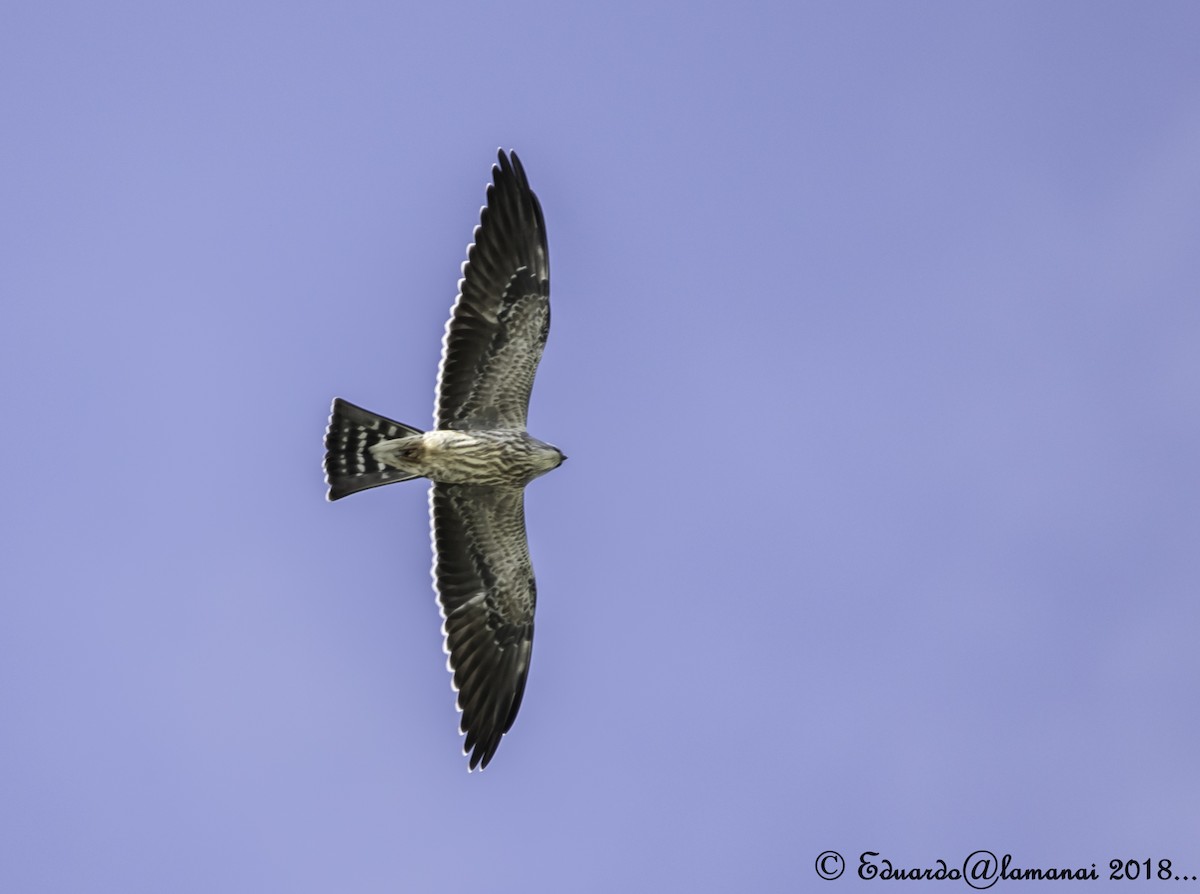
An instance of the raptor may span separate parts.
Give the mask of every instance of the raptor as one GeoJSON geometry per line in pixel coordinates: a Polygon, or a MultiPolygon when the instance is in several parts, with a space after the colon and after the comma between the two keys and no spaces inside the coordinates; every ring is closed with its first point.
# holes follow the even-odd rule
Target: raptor
{"type": "Polygon", "coordinates": [[[531,480],[559,466],[566,458],[557,448],[531,437],[526,430],[529,398],[550,323],[548,250],[543,212],[516,154],[500,152],[462,272],[458,294],[446,325],[436,390],[433,430],[424,431],[376,414],[339,399],[334,399],[325,440],[325,472],[330,502],[372,487],[417,478],[429,478],[434,585],[443,619],[443,634],[470,770],[486,767],[517,717],[529,672],[537,592],[525,530],[524,489],[531,480]]]}

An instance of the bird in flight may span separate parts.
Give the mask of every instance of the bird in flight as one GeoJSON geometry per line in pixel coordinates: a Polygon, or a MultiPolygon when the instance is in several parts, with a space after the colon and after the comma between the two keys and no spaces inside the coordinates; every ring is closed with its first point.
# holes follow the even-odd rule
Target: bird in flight
{"type": "Polygon", "coordinates": [[[425,432],[335,398],[325,439],[325,471],[329,501],[376,486],[423,477],[432,481],[429,498],[434,558],[432,573],[442,616],[445,645],[471,770],[486,767],[518,714],[530,666],[536,592],[524,521],[524,488],[531,480],[558,467],[566,457],[555,447],[531,437],[526,430],[529,395],[549,330],[549,272],[546,230],[542,210],[516,154],[500,152],[462,272],[458,294],[445,329],[436,392],[433,429],[425,432]]]}

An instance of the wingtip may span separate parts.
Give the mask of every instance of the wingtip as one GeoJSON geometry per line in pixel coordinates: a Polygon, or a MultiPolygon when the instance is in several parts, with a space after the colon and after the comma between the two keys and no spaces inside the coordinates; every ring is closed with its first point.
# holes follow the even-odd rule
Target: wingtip
{"type": "Polygon", "coordinates": [[[498,163],[493,168],[494,177],[498,173],[510,174],[523,183],[527,184],[527,180],[522,163],[515,149],[505,151],[502,147],[497,150],[498,163]]]}
{"type": "Polygon", "coordinates": [[[491,751],[484,751],[477,742],[473,747],[468,747],[464,746],[463,755],[468,758],[468,773],[481,772],[486,769],[495,753],[494,747],[491,751]]]}
{"type": "Polygon", "coordinates": [[[497,182],[499,177],[513,174],[514,164],[510,159],[510,154],[514,159],[516,154],[511,152],[506,153],[504,149],[500,148],[497,153],[497,162],[493,167],[493,184],[497,182]]]}

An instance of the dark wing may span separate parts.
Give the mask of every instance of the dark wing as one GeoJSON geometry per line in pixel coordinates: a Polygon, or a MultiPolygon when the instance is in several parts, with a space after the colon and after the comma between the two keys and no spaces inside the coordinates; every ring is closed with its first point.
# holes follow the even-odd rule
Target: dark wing
{"type": "Polygon", "coordinates": [[[464,753],[470,754],[469,768],[486,767],[517,715],[527,680],[531,654],[536,590],[526,537],[523,504],[524,489],[435,483],[430,495],[434,556],[434,581],[444,619],[445,646],[462,717],[460,730],[465,734],[464,753]]]}
{"type": "Polygon", "coordinates": [[[487,200],[465,262],[458,295],[446,327],[436,395],[435,427],[441,429],[525,429],[530,390],[549,330],[549,276],[547,238],[542,211],[515,152],[509,157],[501,150],[498,164],[493,167],[493,184],[487,187],[487,200]]]}

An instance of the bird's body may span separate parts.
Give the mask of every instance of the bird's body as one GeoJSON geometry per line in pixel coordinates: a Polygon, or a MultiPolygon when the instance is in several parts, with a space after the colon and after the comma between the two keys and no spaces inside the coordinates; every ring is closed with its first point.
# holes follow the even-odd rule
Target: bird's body
{"type": "Polygon", "coordinates": [[[443,629],[471,769],[486,766],[515,720],[524,693],[531,653],[536,590],[525,531],[524,486],[559,465],[566,459],[558,449],[527,435],[526,417],[533,380],[549,329],[549,276],[547,243],[542,211],[516,155],[501,152],[459,286],[459,294],[446,327],[436,397],[434,430],[424,432],[335,398],[326,437],[325,466],[329,500],[381,485],[421,477],[431,479],[430,508],[434,556],[433,577],[444,622],[443,629]]]}
{"type": "Polygon", "coordinates": [[[424,477],[438,483],[457,484],[523,486],[561,464],[564,458],[559,450],[528,435],[525,431],[505,430],[461,431],[445,429],[380,442],[369,448],[372,456],[380,463],[413,477],[424,477]]]}

